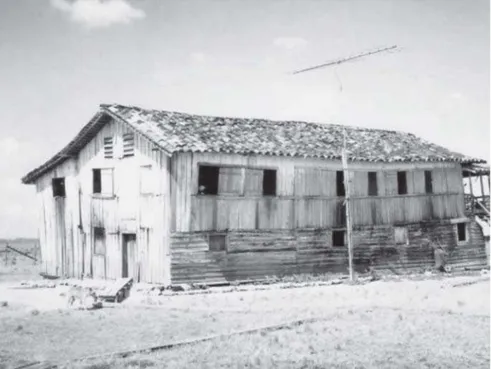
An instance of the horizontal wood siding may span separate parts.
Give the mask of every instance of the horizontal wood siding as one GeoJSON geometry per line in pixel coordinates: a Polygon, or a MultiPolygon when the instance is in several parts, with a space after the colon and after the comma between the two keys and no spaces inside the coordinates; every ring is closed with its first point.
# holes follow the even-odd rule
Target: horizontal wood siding
{"type": "MultiPolygon", "coordinates": [[[[172,235],[172,283],[221,282],[240,280],[262,279],[274,276],[278,277],[296,274],[347,273],[348,263],[347,247],[332,246],[332,231],[323,229],[299,229],[293,230],[249,231],[231,231],[223,233],[227,238],[227,251],[209,251],[207,232],[187,233],[176,233],[172,235]]],[[[354,267],[357,272],[366,272],[370,265],[380,270],[395,272],[403,272],[423,271],[434,266],[434,247],[441,244],[447,249],[449,262],[454,268],[475,267],[484,267],[487,261],[484,241],[478,225],[473,222],[469,224],[469,240],[464,245],[457,244],[455,229],[456,225],[448,222],[431,222],[423,224],[415,223],[405,225],[408,243],[396,244],[394,225],[356,226],[353,232],[354,256],[354,267]]]]}

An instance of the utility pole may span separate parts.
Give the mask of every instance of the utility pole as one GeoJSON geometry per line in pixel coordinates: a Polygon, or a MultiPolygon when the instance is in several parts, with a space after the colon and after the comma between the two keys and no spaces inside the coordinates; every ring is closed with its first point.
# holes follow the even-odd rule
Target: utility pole
{"type": "Polygon", "coordinates": [[[347,130],[343,129],[343,140],[342,161],[344,177],[345,198],[344,202],[346,215],[346,232],[348,248],[348,261],[349,275],[350,281],[353,281],[353,261],[352,238],[352,226],[351,219],[350,196],[350,177],[348,167],[348,162],[346,144],[346,131],[347,130]]]}
{"type": "MultiPolygon", "coordinates": [[[[345,195],[345,201],[344,199],[346,218],[346,233],[348,248],[348,264],[350,281],[353,281],[354,277],[353,268],[353,256],[352,233],[352,222],[350,196],[350,174],[348,166],[348,151],[346,141],[347,134],[346,133],[346,129],[343,129],[343,138],[342,161],[345,195]]],[[[352,60],[379,53],[392,50],[397,48],[397,44],[389,47],[381,48],[347,57],[295,71],[291,74],[297,74],[325,67],[341,64],[352,60]]]]}

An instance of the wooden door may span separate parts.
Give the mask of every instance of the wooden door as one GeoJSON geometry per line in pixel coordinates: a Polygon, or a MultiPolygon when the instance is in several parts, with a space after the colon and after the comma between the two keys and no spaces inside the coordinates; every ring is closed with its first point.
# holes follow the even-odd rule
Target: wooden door
{"type": "Polygon", "coordinates": [[[122,277],[124,278],[131,277],[136,278],[138,271],[136,265],[136,234],[123,234],[122,255],[122,277]]]}
{"type": "Polygon", "coordinates": [[[67,266],[68,262],[67,258],[65,224],[65,197],[55,197],[55,225],[57,260],[56,271],[55,275],[59,276],[66,277],[68,269],[67,266]]]}

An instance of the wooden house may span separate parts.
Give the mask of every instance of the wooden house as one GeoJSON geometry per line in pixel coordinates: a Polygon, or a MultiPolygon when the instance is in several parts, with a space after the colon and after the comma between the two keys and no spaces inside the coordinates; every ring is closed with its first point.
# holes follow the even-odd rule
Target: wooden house
{"type": "Polygon", "coordinates": [[[25,176],[22,183],[36,185],[39,214],[39,234],[44,272],[54,275],[79,277],[83,275],[111,279],[130,276],[139,281],[165,284],[260,279],[271,276],[311,273],[347,272],[348,254],[346,243],[345,189],[341,158],[343,132],[346,128],[351,202],[354,270],[362,272],[370,265],[376,268],[422,269],[433,265],[433,246],[443,245],[449,253],[449,260],[455,266],[481,266],[487,264],[482,230],[464,210],[463,168],[483,161],[458,154],[407,133],[326,124],[201,116],[115,105],[101,105],[100,109],[72,141],[51,159],[25,176]]]}

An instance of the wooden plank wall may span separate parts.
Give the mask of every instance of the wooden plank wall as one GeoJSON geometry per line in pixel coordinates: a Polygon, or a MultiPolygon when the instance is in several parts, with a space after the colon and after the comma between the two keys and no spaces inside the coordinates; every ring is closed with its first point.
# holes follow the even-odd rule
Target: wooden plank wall
{"type": "MultiPolygon", "coordinates": [[[[209,251],[207,232],[174,233],[172,237],[172,283],[220,282],[261,279],[274,276],[279,277],[296,274],[348,273],[347,247],[333,247],[332,242],[332,231],[318,229],[276,230],[258,232],[252,231],[228,231],[228,251],[209,251]]],[[[463,244],[457,244],[455,224],[434,221],[423,224],[415,223],[406,225],[408,238],[406,244],[395,244],[395,229],[392,225],[360,226],[353,231],[354,255],[354,267],[357,272],[366,272],[370,264],[377,269],[403,273],[416,271],[420,272],[434,266],[434,246],[443,245],[449,253],[449,263],[455,268],[486,266],[486,252],[482,234],[474,222],[469,223],[469,240],[463,244]]]]}
{"type": "Polygon", "coordinates": [[[135,156],[123,158],[116,156],[111,159],[104,158],[103,145],[104,137],[114,137],[116,152],[122,145],[123,134],[133,131],[121,123],[110,121],[98,133],[80,152],[77,158],[73,158],[46,175],[37,183],[39,211],[41,215],[40,237],[42,248],[42,258],[48,272],[59,276],[62,272],[76,277],[96,271],[108,278],[120,278],[122,271],[122,233],[135,233],[137,237],[135,253],[139,267],[140,281],[170,284],[170,250],[169,246],[170,204],[170,159],[140,134],[135,134],[135,156]],[[51,179],[57,176],[66,177],[65,220],[65,236],[67,245],[75,245],[62,256],[60,247],[56,246],[57,238],[56,227],[62,227],[61,221],[56,221],[55,203],[52,196],[51,179]],[[114,192],[113,196],[92,194],[92,172],[93,168],[113,168],[114,192]],[[105,228],[106,255],[97,256],[93,254],[93,227],[101,227],[105,228]],[[145,194],[140,193],[142,166],[147,167],[144,174],[145,180],[153,182],[145,184],[145,194]]]}
{"type": "MultiPolygon", "coordinates": [[[[340,162],[326,160],[200,153],[182,153],[172,157],[172,191],[173,217],[172,231],[179,232],[237,229],[243,230],[260,229],[292,229],[310,227],[330,228],[344,226],[341,204],[343,199],[336,196],[336,171],[342,169],[340,162]],[[198,195],[198,164],[277,169],[277,197],[266,197],[257,194],[233,195],[198,195]]],[[[464,216],[463,186],[460,165],[453,163],[364,163],[350,163],[351,174],[352,202],[355,225],[374,225],[415,222],[436,219],[458,218],[464,216]],[[378,196],[368,196],[368,171],[377,171],[378,196]],[[408,195],[398,195],[397,174],[398,170],[406,171],[408,195]],[[424,170],[431,170],[433,175],[433,194],[425,194],[424,170]]],[[[224,186],[232,188],[234,184],[228,183],[236,177],[240,181],[240,176],[228,177],[224,186]]]]}
{"type": "Polygon", "coordinates": [[[79,242],[77,224],[74,220],[78,214],[77,189],[76,182],[77,162],[73,159],[69,159],[49,173],[41,177],[36,183],[38,212],[39,216],[39,226],[38,233],[39,235],[43,272],[55,275],[81,275],[81,270],[80,266],[76,261],[81,255],[81,246],[79,242]],[[66,198],[57,198],[53,197],[52,186],[52,178],[65,177],[65,186],[66,198]]]}
{"type": "MultiPolygon", "coordinates": [[[[310,159],[231,155],[183,153],[172,157],[171,199],[173,208],[172,237],[172,283],[187,281],[217,281],[256,278],[263,278],[268,275],[281,275],[299,273],[347,272],[347,248],[331,246],[333,229],[345,229],[343,197],[336,197],[336,171],[341,169],[341,162],[310,159]],[[198,164],[205,164],[229,167],[277,169],[277,193],[273,198],[259,194],[228,190],[235,187],[228,176],[222,195],[219,187],[219,195],[198,195],[198,164]],[[228,240],[228,251],[209,251],[208,234],[224,233],[228,240]]],[[[350,163],[355,231],[356,268],[360,270],[367,267],[366,260],[377,259],[380,266],[403,268],[423,267],[433,263],[433,254],[428,245],[433,232],[443,237],[446,242],[455,242],[452,225],[422,227],[422,224],[437,224],[441,220],[464,217],[463,187],[460,164],[451,163],[350,163]],[[408,245],[394,245],[394,224],[408,224],[407,232],[411,241],[408,245]],[[368,196],[368,174],[371,170],[377,172],[378,196],[368,196]],[[406,171],[407,183],[407,195],[398,195],[397,171],[406,171]],[[432,194],[425,194],[424,170],[432,170],[432,194]],[[394,246],[393,255],[388,255],[379,249],[385,245],[394,246]]],[[[472,243],[466,247],[477,251],[484,245],[475,234],[472,243]]],[[[481,263],[479,250],[476,262],[481,263]]],[[[464,264],[471,260],[464,255],[464,264]]]]}

